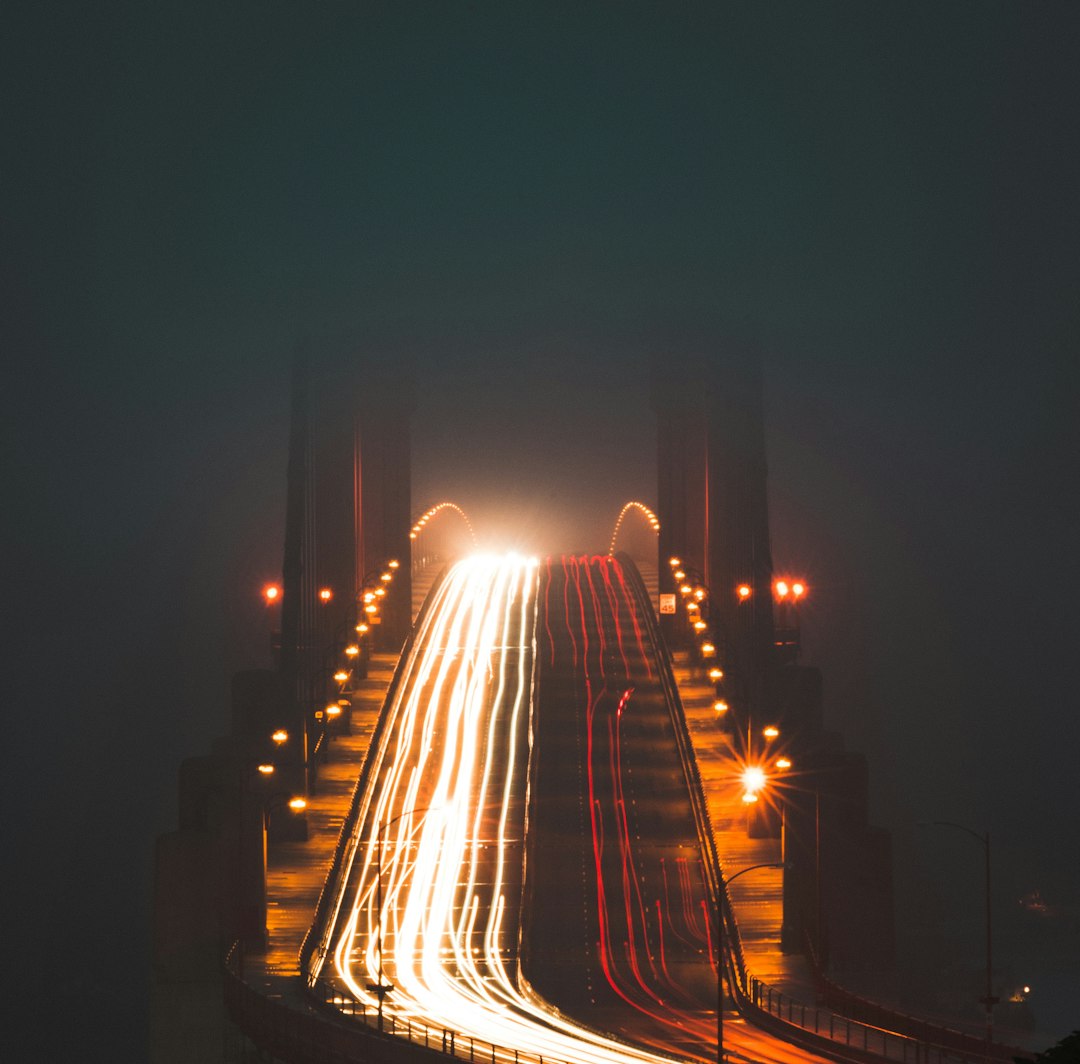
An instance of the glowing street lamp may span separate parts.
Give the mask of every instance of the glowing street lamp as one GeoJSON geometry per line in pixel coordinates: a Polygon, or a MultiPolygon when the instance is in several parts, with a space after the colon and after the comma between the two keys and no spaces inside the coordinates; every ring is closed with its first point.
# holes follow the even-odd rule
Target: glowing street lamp
{"type": "Polygon", "coordinates": [[[318,595],[320,601],[324,604],[328,604],[333,598],[333,592],[331,588],[327,587],[324,587],[319,590],[318,595]]]}
{"type": "Polygon", "coordinates": [[[281,586],[272,583],[264,586],[262,590],[262,597],[267,605],[271,605],[279,601],[281,597],[281,586]]]}
{"type": "Polygon", "coordinates": [[[752,594],[752,589],[750,585],[746,583],[742,583],[737,586],[736,591],[737,596],[740,602],[744,602],[750,598],[752,594]]]}
{"type": "Polygon", "coordinates": [[[790,590],[789,586],[786,580],[781,579],[774,582],[774,591],[777,598],[782,601],[787,598],[790,590]]]}
{"type": "Polygon", "coordinates": [[[759,793],[766,787],[767,777],[763,768],[757,765],[747,765],[743,772],[741,778],[744,788],[743,802],[753,802],[758,800],[759,793]]]}

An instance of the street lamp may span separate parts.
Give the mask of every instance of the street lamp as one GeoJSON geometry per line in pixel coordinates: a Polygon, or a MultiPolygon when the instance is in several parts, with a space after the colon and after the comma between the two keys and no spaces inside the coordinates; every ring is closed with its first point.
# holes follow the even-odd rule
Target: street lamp
{"type": "Polygon", "coordinates": [[[993,1006],[1000,1000],[993,995],[992,976],[992,924],[991,901],[990,856],[990,833],[981,834],[970,828],[957,823],[946,821],[936,821],[931,823],[921,823],[920,826],[943,826],[958,829],[970,835],[983,845],[985,857],[985,916],[986,938],[986,994],[979,1002],[985,1006],[986,1014],[986,1039],[988,1044],[993,1041],[993,1006]]]}
{"type": "Polygon", "coordinates": [[[384,833],[392,826],[406,816],[427,812],[440,806],[431,805],[423,807],[407,809],[391,819],[381,822],[378,828],[376,847],[376,904],[377,908],[376,933],[376,945],[378,956],[377,981],[373,984],[367,984],[366,989],[377,996],[378,1003],[377,1016],[377,1030],[383,1032],[383,1008],[384,998],[393,991],[394,986],[384,981],[383,958],[383,933],[382,850],[384,833]]]}
{"type": "Polygon", "coordinates": [[[727,947],[726,942],[726,923],[724,917],[724,903],[727,896],[727,887],[736,879],[749,872],[766,868],[784,868],[783,863],[770,862],[756,864],[740,870],[726,879],[720,873],[720,893],[718,898],[717,969],[717,1063],[723,1064],[724,1058],[723,1038],[724,984],[724,961],[727,947]]]}

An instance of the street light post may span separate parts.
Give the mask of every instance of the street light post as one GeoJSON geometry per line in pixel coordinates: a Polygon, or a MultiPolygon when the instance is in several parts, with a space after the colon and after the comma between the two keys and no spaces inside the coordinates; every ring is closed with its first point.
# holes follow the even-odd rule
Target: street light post
{"type": "Polygon", "coordinates": [[[990,840],[989,832],[981,834],[970,828],[954,822],[944,821],[936,821],[929,825],[920,826],[943,826],[955,828],[969,834],[983,845],[985,857],[985,918],[986,940],[986,994],[980,1001],[986,1008],[986,1039],[988,1044],[993,1041],[993,1006],[1000,1000],[993,995],[992,972],[992,912],[991,905],[990,840]]]}
{"type": "Polygon", "coordinates": [[[391,819],[383,822],[379,825],[376,843],[376,894],[377,914],[376,929],[376,945],[378,956],[377,983],[367,984],[366,989],[377,996],[378,1003],[377,1018],[377,1030],[383,1032],[383,1005],[385,997],[394,990],[393,985],[386,983],[384,978],[383,957],[383,924],[382,853],[384,833],[392,826],[407,815],[427,812],[437,806],[430,805],[425,807],[407,809],[391,819]]]}
{"type": "Polygon", "coordinates": [[[720,889],[717,906],[718,922],[717,947],[717,1064],[723,1064],[724,1059],[723,1026],[724,998],[724,963],[727,946],[724,906],[727,895],[726,888],[737,878],[751,871],[767,868],[784,868],[783,863],[770,862],[756,864],[740,870],[725,880],[721,872],[720,879],[720,889]]]}

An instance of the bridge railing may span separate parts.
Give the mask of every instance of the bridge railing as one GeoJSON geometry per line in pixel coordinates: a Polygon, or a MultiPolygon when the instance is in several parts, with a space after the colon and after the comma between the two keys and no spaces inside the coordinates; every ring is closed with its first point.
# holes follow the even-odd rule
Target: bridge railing
{"type": "Polygon", "coordinates": [[[227,956],[223,975],[225,1004],[231,1019],[258,1048],[289,1064],[401,1064],[429,1064],[435,1054],[474,1064],[562,1064],[561,1059],[521,1050],[399,1015],[386,1009],[380,1031],[378,1010],[347,995],[320,977],[307,986],[307,998],[315,1009],[302,1009],[267,995],[244,981],[242,973],[242,948],[237,942],[227,956]]]}

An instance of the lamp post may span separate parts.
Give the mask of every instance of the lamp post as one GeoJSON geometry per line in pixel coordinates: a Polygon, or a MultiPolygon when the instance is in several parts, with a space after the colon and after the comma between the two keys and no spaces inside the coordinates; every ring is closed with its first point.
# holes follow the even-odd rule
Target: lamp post
{"type": "Polygon", "coordinates": [[[985,919],[986,941],[986,995],[979,1002],[985,1006],[986,1014],[986,1039],[988,1044],[993,1041],[993,1006],[1000,1000],[993,995],[992,976],[992,925],[990,859],[990,833],[981,834],[970,828],[954,822],[944,821],[936,821],[929,824],[920,824],[920,826],[943,826],[958,829],[970,835],[983,845],[985,857],[985,919]]]}
{"type": "Polygon", "coordinates": [[[431,805],[407,809],[391,819],[381,822],[378,828],[376,844],[376,903],[377,907],[376,934],[376,946],[378,955],[377,982],[367,984],[366,989],[377,996],[378,1003],[377,1016],[377,1030],[383,1032],[383,1005],[385,997],[394,990],[394,986],[385,982],[383,964],[383,926],[382,857],[383,835],[392,826],[406,816],[413,814],[426,813],[437,806],[431,805]]]}
{"type": "Polygon", "coordinates": [[[236,857],[238,870],[235,889],[238,906],[237,929],[244,948],[264,949],[266,944],[266,893],[268,833],[272,813],[280,808],[288,808],[296,817],[304,812],[307,802],[301,797],[286,797],[288,792],[267,792],[265,788],[276,772],[276,764],[267,760],[251,759],[241,765],[237,812],[237,842],[236,857]],[[258,791],[250,785],[253,779],[261,782],[258,791]],[[257,849],[251,849],[251,841],[258,839],[257,849]]]}
{"type": "Polygon", "coordinates": [[[720,874],[720,893],[718,898],[717,969],[717,1063],[723,1064],[724,1058],[723,1038],[724,984],[723,974],[726,949],[726,925],[724,917],[724,905],[727,894],[727,887],[737,878],[751,871],[766,868],[784,868],[782,863],[771,862],[756,864],[740,870],[726,879],[720,874]]]}

